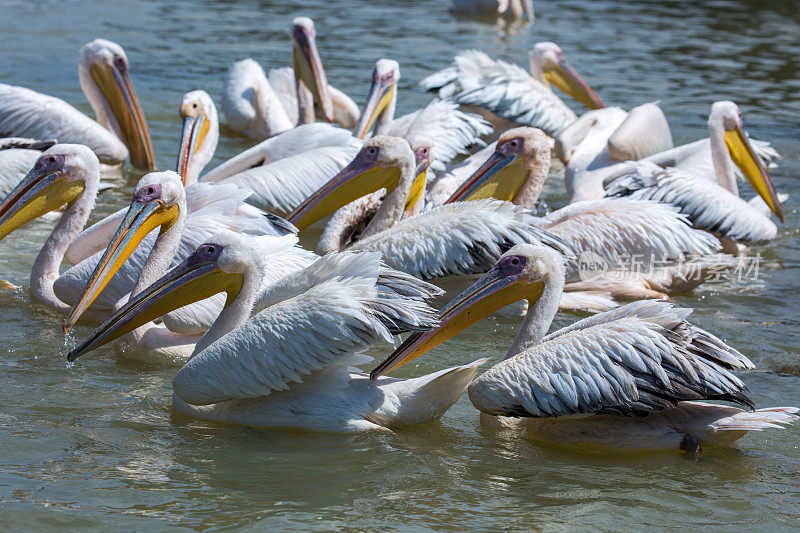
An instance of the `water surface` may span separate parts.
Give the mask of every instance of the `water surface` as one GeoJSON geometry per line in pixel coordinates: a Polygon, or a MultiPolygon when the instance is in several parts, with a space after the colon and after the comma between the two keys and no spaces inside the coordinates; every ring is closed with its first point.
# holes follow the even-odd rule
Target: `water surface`
{"type": "MultiPolygon", "coordinates": [[[[102,526],[128,529],[266,527],[301,529],[509,528],[554,530],[683,527],[786,530],[796,528],[800,511],[799,427],[746,436],[734,449],[707,449],[698,458],[675,453],[621,455],[577,453],[537,446],[515,434],[490,434],[477,424],[477,413],[465,397],[437,424],[385,434],[345,436],[241,428],[195,421],[172,412],[170,380],[176,370],[126,361],[108,347],[67,367],[60,317],[48,312],[22,290],[0,294],[0,528],[79,529],[102,526]]],[[[773,175],[778,191],[791,193],[781,239],[758,249],[772,266],[761,270],[758,283],[704,289],[676,300],[697,309],[692,318],[749,355],[760,370],[745,377],[757,405],[800,405],[798,273],[800,269],[797,204],[800,149],[800,15],[797,2],[539,0],[534,25],[512,26],[451,17],[447,0],[372,3],[357,0],[273,2],[190,1],[165,3],[149,1],[64,2],[3,0],[0,27],[0,80],[56,95],[89,112],[77,81],[77,50],[88,40],[102,36],[123,44],[132,66],[132,77],[148,120],[159,167],[173,168],[180,129],[177,109],[182,93],[202,87],[218,101],[226,68],[234,61],[251,56],[267,67],[290,64],[287,28],[293,15],[309,15],[317,21],[319,45],[330,81],[360,101],[366,96],[372,63],[379,57],[393,57],[401,63],[399,111],[408,112],[429,101],[416,85],[424,75],[446,65],[457,51],[474,46],[502,59],[525,63],[528,48],[540,39],[558,41],[570,60],[607,103],[627,107],[660,99],[678,144],[706,135],[706,117],[713,100],[736,99],[752,136],[772,141],[785,158],[773,175]]],[[[503,316],[487,320],[398,373],[407,377],[484,356],[502,358],[519,320],[503,316]]],[[[30,265],[54,222],[41,220],[0,242],[0,276],[26,287],[30,265]]],[[[140,174],[127,170],[117,189],[102,193],[93,220],[125,204],[140,174]]],[[[246,140],[223,133],[215,164],[249,146],[246,140]]],[[[555,171],[544,195],[549,205],[562,206],[566,195],[555,171]]],[[[74,330],[78,339],[91,331],[87,323],[74,330]]],[[[575,317],[558,317],[556,325],[568,324],[575,317]]]]}

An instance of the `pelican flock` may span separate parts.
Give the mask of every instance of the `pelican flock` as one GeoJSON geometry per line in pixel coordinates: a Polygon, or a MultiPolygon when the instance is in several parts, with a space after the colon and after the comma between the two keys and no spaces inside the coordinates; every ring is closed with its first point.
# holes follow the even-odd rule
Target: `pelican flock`
{"type": "MultiPolygon", "coordinates": [[[[401,431],[404,426],[435,423],[466,391],[484,426],[550,445],[621,450],[670,450],[697,453],[709,446],[729,446],[748,432],[781,428],[799,419],[796,406],[757,407],[744,386],[755,363],[725,340],[689,321],[692,310],[670,299],[693,290],[742,259],[748,245],[770,246],[785,219],[784,200],[768,173],[779,157],[768,143],[750,139],[737,104],[720,100],[710,107],[708,138],[676,147],[666,116],[671,110],[651,101],[629,109],[606,105],[553,42],[537,42],[530,51],[528,70],[475,49],[458,53],[450,65],[425,77],[419,85],[435,97],[425,106],[404,114],[399,61],[382,56],[347,86],[370,83],[360,105],[330,84],[317,47],[315,22],[303,16],[292,18],[285,52],[292,65],[267,71],[253,59],[238,60],[227,71],[221,96],[184,86],[175,119],[175,170],[157,170],[147,123],[132,84],[128,56],[119,44],[97,38],[79,50],[79,83],[95,115],[94,121],[63,100],[21,87],[0,85],[0,250],[11,252],[10,234],[51,212],[57,220],[32,264],[28,289],[32,297],[64,315],[63,333],[94,319],[95,330],[68,350],[69,363],[109,343],[123,356],[176,367],[171,389],[174,410],[207,421],[330,432],[401,431]],[[504,359],[479,373],[491,354],[459,355],[436,372],[403,379],[386,375],[496,312],[523,302],[528,309],[504,359]],[[101,166],[122,166],[126,161],[144,172],[112,215],[92,218],[100,187],[101,166]],[[246,137],[253,146],[211,167],[220,140],[229,135],[246,137]],[[564,164],[565,205],[551,205],[546,184],[561,183],[553,156],[564,164]],[[381,348],[394,344],[395,351],[368,374],[365,368],[381,348]],[[582,314],[565,328],[549,332],[557,313],[582,314]],[[738,195],[742,177],[758,195],[748,202],[738,195]],[[588,109],[580,115],[552,89],[557,89],[588,109]],[[461,293],[437,311],[444,287],[461,293]],[[626,270],[636,257],[649,262],[650,268],[626,270]]],[[[454,12],[533,21],[532,0],[458,0],[454,12]]]]}

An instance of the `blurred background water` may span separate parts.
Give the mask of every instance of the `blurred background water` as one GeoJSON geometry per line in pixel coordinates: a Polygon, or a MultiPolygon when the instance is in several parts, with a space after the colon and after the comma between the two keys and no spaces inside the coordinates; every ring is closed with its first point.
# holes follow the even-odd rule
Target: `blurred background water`
{"type": "MultiPolygon", "coordinates": [[[[172,368],[148,366],[118,358],[110,347],[66,366],[60,317],[39,306],[24,289],[0,294],[0,529],[84,529],[98,526],[142,530],[178,526],[189,529],[257,528],[350,529],[649,529],[671,527],[789,530],[800,526],[800,427],[749,435],[731,449],[707,449],[697,458],[677,453],[585,454],[537,446],[516,434],[492,434],[480,428],[477,413],[465,397],[437,424],[385,434],[347,436],[253,429],[198,422],[174,413],[170,407],[172,368]]],[[[741,106],[746,128],[755,138],[770,140],[785,157],[773,175],[778,191],[791,193],[781,239],[757,249],[766,260],[757,282],[701,289],[676,301],[697,308],[692,318],[750,356],[760,369],[745,377],[757,405],[800,405],[800,309],[798,305],[800,162],[800,8],[797,2],[744,0],[710,1],[538,0],[535,24],[518,25],[452,17],[447,0],[372,3],[360,0],[269,2],[203,1],[102,1],[0,0],[0,80],[55,95],[90,113],[76,78],[79,46],[98,36],[114,40],[126,49],[135,86],[147,118],[160,168],[173,168],[180,131],[177,109],[182,93],[202,87],[219,103],[224,73],[232,62],[250,56],[266,67],[290,65],[289,20],[300,14],[316,19],[320,52],[331,82],[361,102],[366,95],[373,61],[384,56],[401,62],[399,112],[409,112],[430,100],[417,86],[421,77],[444,66],[463,48],[479,48],[499,58],[527,65],[527,50],[537,41],[554,40],[607,104],[628,107],[659,99],[678,145],[707,135],[706,118],[713,100],[733,99],[741,106]]],[[[512,317],[490,318],[398,372],[407,377],[484,356],[502,357],[520,322],[512,317]]],[[[54,222],[40,219],[0,242],[0,277],[27,288],[30,265],[54,222]]],[[[93,220],[124,205],[140,175],[127,169],[118,188],[102,193],[93,220]]],[[[213,165],[249,146],[248,141],[224,133],[213,165]]],[[[566,195],[557,168],[545,190],[549,205],[562,206],[566,195]]],[[[91,323],[75,328],[77,339],[90,332],[91,323]]],[[[559,316],[557,327],[576,318],[559,316]]]]}

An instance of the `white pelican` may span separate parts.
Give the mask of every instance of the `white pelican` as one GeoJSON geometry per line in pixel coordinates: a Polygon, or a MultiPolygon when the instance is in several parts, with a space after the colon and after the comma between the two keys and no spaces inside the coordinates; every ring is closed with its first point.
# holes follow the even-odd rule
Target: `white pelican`
{"type": "MultiPolygon", "coordinates": [[[[98,253],[73,268],[74,274],[61,284],[70,289],[65,299],[75,303],[63,325],[66,333],[83,313],[99,299],[104,309],[112,307],[128,293],[138,294],[171,266],[184,259],[198,246],[219,231],[225,229],[259,235],[282,235],[295,228],[273,226],[277,219],[260,216],[236,215],[236,209],[247,193],[223,201],[222,205],[196,206],[195,210],[188,213],[186,195],[198,188],[225,189],[233,187],[196,184],[184,188],[180,178],[174,171],[148,173],[138,183],[130,206],[119,221],[119,226],[102,255],[98,253]]],[[[163,325],[149,324],[130,333],[126,338],[131,356],[150,359],[179,359],[188,357],[199,335],[212,323],[221,309],[224,300],[220,297],[184,309],[164,318],[163,325]]],[[[292,236],[288,245],[272,259],[269,281],[274,281],[286,274],[309,264],[314,256],[292,246],[298,240],[292,236]]]]}
{"type": "Polygon", "coordinates": [[[475,114],[461,112],[454,102],[435,99],[425,107],[397,118],[394,117],[397,99],[397,88],[400,77],[399,62],[389,59],[379,59],[373,68],[371,87],[361,113],[361,117],[352,134],[363,139],[371,129],[374,135],[400,137],[409,140],[415,136],[422,136],[434,141],[436,158],[433,164],[434,170],[442,170],[445,164],[474,144],[482,144],[480,137],[492,132],[492,126],[475,114]]]}
{"type": "Polygon", "coordinates": [[[84,144],[93,150],[103,164],[114,165],[121,164],[129,155],[133,166],[143,169],[155,169],[155,162],[147,126],[129,76],[129,63],[124,51],[118,44],[102,39],[96,39],[80,48],[79,75],[81,87],[96,115],[96,122],[62,100],[21,87],[0,84],[0,130],[5,136],[28,137],[40,139],[55,139],[63,143],[84,144]]]}
{"type": "MultiPolygon", "coordinates": [[[[539,228],[532,216],[510,203],[494,200],[442,206],[403,220],[410,192],[418,174],[415,156],[406,140],[393,137],[376,136],[367,141],[351,163],[308,198],[287,219],[301,230],[332,213],[337,209],[378,190],[385,189],[386,195],[357,241],[349,246],[349,250],[380,251],[388,265],[412,275],[426,279],[483,272],[491,266],[504,250],[520,242],[541,242],[566,250],[568,245],[539,228]]],[[[336,251],[346,245],[348,239],[342,238],[323,251],[336,251]]]]}
{"type": "Polygon", "coordinates": [[[658,154],[641,162],[631,164],[624,170],[607,178],[604,184],[607,196],[652,200],[674,206],[690,220],[695,227],[709,231],[722,239],[748,245],[771,240],[777,237],[777,227],[769,218],[757,197],[749,203],[739,197],[734,164],[739,168],[769,209],[783,222],[785,218],[782,205],[763,162],[756,152],[743,129],[741,115],[733,102],[716,102],[709,119],[709,143],[717,183],[703,178],[704,172],[692,173],[693,164],[686,170],[670,167],[664,169],[652,162],[659,159],[658,154]]]}
{"type": "Polygon", "coordinates": [[[485,53],[475,50],[465,51],[455,57],[452,65],[425,78],[421,84],[428,91],[436,92],[441,99],[451,98],[462,105],[473,106],[490,111],[490,121],[497,125],[508,122],[536,127],[552,136],[556,135],[578,117],[550,89],[551,83],[589,108],[594,109],[605,107],[603,103],[590,87],[567,62],[561,49],[553,42],[539,42],[530,51],[530,73],[515,65],[500,60],[494,61],[485,53]]]}
{"type": "Polygon", "coordinates": [[[325,120],[338,123],[347,128],[352,128],[358,118],[358,106],[343,93],[329,86],[318,52],[315,39],[316,33],[313,21],[306,17],[297,17],[292,22],[291,34],[293,50],[293,69],[272,69],[268,79],[260,65],[250,58],[236,63],[227,72],[222,100],[222,110],[230,127],[252,138],[265,139],[302,124],[315,122],[315,106],[325,120]]]}
{"type": "MultiPolygon", "coordinates": [[[[567,281],[576,282],[581,280],[581,260],[589,254],[602,260],[612,271],[637,265],[629,265],[633,257],[653,262],[653,272],[648,268],[639,274],[630,271],[628,287],[622,289],[614,281],[613,292],[624,292],[626,297],[665,297],[665,293],[677,290],[687,290],[687,274],[695,274],[672,265],[685,259],[712,254],[720,249],[720,243],[710,234],[691,228],[686,219],[673,208],[648,201],[623,202],[615,198],[572,203],[537,220],[541,229],[569,244],[572,257],[567,264],[567,281]],[[660,266],[667,266],[672,275],[667,276],[660,266]]],[[[548,137],[539,129],[522,127],[506,131],[499,139],[494,153],[453,194],[446,203],[493,198],[509,201],[530,209],[538,198],[549,172],[551,159],[548,137]]],[[[598,290],[605,284],[605,280],[597,279],[598,290]]],[[[693,276],[697,284],[702,282],[703,276],[693,276]]],[[[580,290],[589,288],[584,282],[580,290]]]]}
{"type": "Polygon", "coordinates": [[[168,311],[220,292],[227,292],[227,304],[213,325],[196,346],[193,355],[173,379],[173,405],[176,410],[197,418],[259,426],[293,428],[332,432],[354,432],[430,422],[440,417],[460,396],[483,360],[410,380],[387,379],[372,381],[352,366],[370,359],[361,353],[380,341],[392,342],[391,331],[429,329],[435,311],[413,294],[425,294],[430,286],[402,274],[395,281],[396,293],[388,293],[378,287],[381,254],[333,254],[320,259],[309,267],[269,286],[266,308],[254,313],[254,304],[261,291],[263,273],[269,269],[270,257],[247,236],[224,233],[215,237],[114,314],[67,356],[71,361],[168,311]]]}
{"type": "Polygon", "coordinates": [[[489,15],[493,14],[504,18],[517,19],[534,20],[534,5],[533,0],[452,0],[452,11],[458,14],[481,15],[489,15]]]}
{"type": "Polygon", "coordinates": [[[566,166],[564,176],[570,202],[603,198],[603,180],[624,162],[637,160],[673,148],[673,140],[668,123],[661,109],[654,103],[648,103],[634,108],[627,112],[617,107],[612,107],[588,111],[560,132],[555,141],[555,153],[566,166]]]}
{"type": "Polygon", "coordinates": [[[0,196],[5,197],[15,187],[34,165],[42,152],[57,143],[53,141],[43,141],[32,139],[10,137],[8,138],[0,138],[0,196]]]}
{"type": "Polygon", "coordinates": [[[777,427],[798,420],[796,407],[779,407],[755,410],[744,393],[745,385],[731,372],[754,368],[749,359],[708,332],[686,321],[691,311],[653,300],[637,302],[585,319],[547,335],[564,286],[565,272],[561,256],[547,248],[521,244],[508,251],[494,268],[440,311],[440,325],[434,330],[413,334],[385,361],[370,374],[373,379],[421,355],[498,309],[523,298],[529,301],[528,313],[503,362],[478,377],[468,388],[470,400],[481,413],[481,421],[492,427],[524,429],[537,440],[557,445],[600,446],[621,449],[656,449],[698,451],[704,446],[729,445],[748,431],[777,427]],[[748,410],[708,403],[699,400],[724,400],[745,406],[748,410]]]}

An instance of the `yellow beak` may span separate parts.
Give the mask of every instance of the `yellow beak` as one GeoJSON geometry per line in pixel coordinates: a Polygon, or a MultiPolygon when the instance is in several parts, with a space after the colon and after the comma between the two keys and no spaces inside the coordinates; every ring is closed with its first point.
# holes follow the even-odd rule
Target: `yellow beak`
{"type": "Polygon", "coordinates": [[[439,314],[439,325],[430,331],[413,333],[384,361],[371,372],[370,379],[374,380],[386,373],[413,360],[499,309],[522,299],[527,299],[533,304],[541,295],[544,289],[544,281],[529,283],[520,279],[518,275],[504,275],[496,265],[475,283],[450,302],[439,314]]]}
{"type": "Polygon", "coordinates": [[[400,170],[396,168],[383,168],[376,165],[375,161],[370,159],[368,151],[369,147],[365,147],[362,151],[358,153],[352,162],[308,198],[289,215],[286,219],[301,231],[319,220],[331,214],[341,207],[359,198],[383,188],[388,192],[396,188],[400,177],[400,170]]]}
{"type": "Polygon", "coordinates": [[[322,112],[326,120],[331,124],[334,119],[334,112],[327,79],[316,45],[315,38],[300,31],[294,34],[293,57],[293,64],[296,78],[306,86],[312,94],[315,103],[322,112]]]}
{"type": "Polygon", "coordinates": [[[88,281],[80,297],[68,316],[64,323],[64,332],[67,333],[80,317],[91,305],[146,236],[160,225],[162,233],[171,227],[178,218],[180,208],[177,204],[167,207],[159,200],[144,203],[138,199],[134,199],[127,213],[88,281]]]}
{"type": "Polygon", "coordinates": [[[132,165],[137,168],[147,170],[156,170],[152,146],[146,122],[127,71],[121,71],[117,68],[92,64],[90,68],[91,76],[107,100],[118,123],[123,133],[123,141],[128,148],[132,165]]]}
{"type": "Polygon", "coordinates": [[[210,127],[210,122],[202,112],[194,116],[185,116],[183,119],[183,128],[179,151],[176,171],[180,176],[184,185],[186,185],[187,176],[191,161],[197,151],[201,147],[210,127]]]}
{"type": "Polygon", "coordinates": [[[562,59],[556,65],[545,70],[544,74],[547,81],[558,87],[562,91],[585,105],[588,109],[598,109],[606,107],[604,103],[585,81],[581,77],[569,64],[566,60],[562,59]]]}
{"type": "Polygon", "coordinates": [[[228,295],[226,306],[238,295],[243,283],[243,274],[227,274],[219,268],[215,259],[202,255],[201,250],[209,245],[203,245],[184,261],[135,297],[106,320],[79,345],[68,354],[68,361],[73,361],[84,354],[106,344],[139,327],[171,311],[225,291],[228,295]]]}
{"type": "Polygon", "coordinates": [[[372,128],[377,119],[388,107],[392,101],[395,88],[395,82],[383,82],[373,79],[368,96],[363,108],[358,122],[354,130],[353,135],[363,139],[372,128]]]}
{"type": "Polygon", "coordinates": [[[724,136],[725,142],[732,160],[739,167],[755,190],[781,222],[785,222],[785,214],[770,177],[760,158],[756,154],[749,140],[739,125],[733,131],[725,131],[724,136]]]}
{"type": "Polygon", "coordinates": [[[528,177],[521,165],[512,164],[517,160],[516,154],[506,154],[494,152],[484,164],[457,189],[445,203],[450,203],[458,201],[469,201],[487,198],[494,198],[509,201],[513,200],[528,177]]]}
{"type": "Polygon", "coordinates": [[[57,209],[66,204],[72,205],[83,193],[86,185],[82,180],[68,181],[60,168],[56,169],[42,160],[58,156],[43,155],[32,169],[0,204],[0,240],[23,225],[49,212],[57,209]]]}
{"type": "Polygon", "coordinates": [[[415,175],[415,179],[410,190],[404,209],[404,218],[412,216],[416,203],[420,201],[425,190],[426,179],[426,175],[429,164],[428,160],[424,159],[417,164],[415,175]]]}

